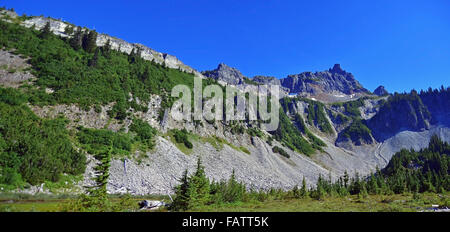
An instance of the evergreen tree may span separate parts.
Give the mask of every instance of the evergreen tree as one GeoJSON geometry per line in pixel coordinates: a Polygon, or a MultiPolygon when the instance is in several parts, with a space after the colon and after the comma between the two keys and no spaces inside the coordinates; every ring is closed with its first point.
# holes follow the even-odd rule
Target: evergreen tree
{"type": "Polygon", "coordinates": [[[190,207],[190,198],[188,190],[189,190],[189,183],[188,170],[186,169],[180,181],[181,183],[179,186],[175,187],[175,192],[176,196],[173,202],[170,207],[171,210],[178,211],[185,211],[189,209],[190,207]]]}
{"type": "Polygon", "coordinates": [[[300,190],[298,189],[298,185],[295,185],[292,190],[292,197],[297,199],[301,198],[300,190]]]}
{"type": "Polygon", "coordinates": [[[88,188],[89,195],[82,194],[78,199],[74,200],[74,202],[69,203],[68,211],[77,211],[100,212],[105,212],[112,211],[112,202],[108,199],[107,190],[107,184],[109,176],[109,171],[112,154],[112,146],[110,145],[107,149],[94,156],[94,157],[101,162],[94,168],[95,172],[95,185],[88,188]]]}
{"type": "Polygon", "coordinates": [[[50,22],[47,22],[41,31],[41,34],[40,32],[39,37],[43,39],[47,39],[50,35],[52,33],[51,31],[50,22]]]}
{"type": "Polygon", "coordinates": [[[97,46],[96,47],[97,33],[94,29],[83,35],[82,45],[84,50],[89,53],[91,53],[95,51],[97,46]]]}
{"type": "Polygon", "coordinates": [[[111,47],[111,42],[109,38],[106,43],[102,48],[102,55],[108,58],[110,57],[111,47]]]}
{"type": "Polygon", "coordinates": [[[374,195],[379,193],[379,189],[377,181],[377,179],[376,179],[374,174],[371,174],[371,175],[368,181],[369,181],[368,186],[368,191],[369,193],[374,195]]]}
{"type": "Polygon", "coordinates": [[[226,190],[227,190],[224,195],[223,200],[226,202],[236,202],[241,201],[245,192],[245,186],[237,181],[235,177],[235,170],[233,169],[230,179],[228,181],[228,185],[226,186],[226,190]]]}
{"type": "Polygon", "coordinates": [[[325,196],[326,192],[324,186],[324,181],[320,173],[317,181],[316,188],[316,189],[313,196],[316,200],[322,200],[325,196]]]}
{"type": "Polygon", "coordinates": [[[95,175],[96,173],[95,182],[96,182],[94,186],[89,190],[89,193],[94,196],[102,197],[102,198],[107,196],[107,191],[106,189],[107,183],[109,176],[109,171],[112,154],[112,151],[113,147],[109,146],[106,151],[104,151],[98,154],[95,158],[100,161],[100,164],[95,167],[95,175]]]}
{"type": "Polygon", "coordinates": [[[195,173],[190,177],[189,184],[188,193],[190,197],[190,207],[195,208],[195,207],[199,207],[205,205],[209,202],[210,194],[209,196],[210,190],[210,184],[208,179],[205,174],[204,167],[201,162],[201,158],[199,157],[197,161],[197,169],[195,173]]]}
{"type": "Polygon", "coordinates": [[[99,54],[99,50],[98,47],[95,51],[93,58],[88,61],[88,66],[93,67],[97,66],[98,58],[99,54]]]}
{"type": "Polygon", "coordinates": [[[77,29],[75,31],[74,35],[70,38],[69,42],[70,46],[76,50],[78,50],[82,48],[83,32],[81,28],[82,27],[77,27],[77,29]]]}
{"type": "Polygon", "coordinates": [[[308,196],[308,191],[307,189],[305,177],[303,176],[302,182],[302,186],[300,190],[300,195],[303,199],[304,198],[308,196]]]}
{"type": "Polygon", "coordinates": [[[344,187],[347,188],[348,186],[349,176],[346,170],[344,172],[344,178],[343,179],[344,183],[344,187]]]}

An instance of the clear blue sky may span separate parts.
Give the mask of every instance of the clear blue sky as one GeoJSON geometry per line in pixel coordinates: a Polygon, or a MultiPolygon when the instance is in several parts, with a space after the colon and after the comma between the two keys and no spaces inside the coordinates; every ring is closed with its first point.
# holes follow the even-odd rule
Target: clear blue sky
{"type": "Polygon", "coordinates": [[[245,76],[264,75],[280,77],[305,71],[318,71],[327,69],[335,63],[340,63],[343,68],[352,73],[367,88],[372,90],[379,85],[385,85],[389,91],[405,91],[450,85],[450,1],[442,0],[372,1],[290,1],[260,0],[193,0],[175,1],[169,0],[147,1],[66,1],[48,1],[0,0],[0,6],[12,7],[20,14],[49,16],[58,18],[133,42],[141,43],[159,51],[174,55],[187,64],[200,71],[215,68],[220,61],[241,70],[245,76]]]}

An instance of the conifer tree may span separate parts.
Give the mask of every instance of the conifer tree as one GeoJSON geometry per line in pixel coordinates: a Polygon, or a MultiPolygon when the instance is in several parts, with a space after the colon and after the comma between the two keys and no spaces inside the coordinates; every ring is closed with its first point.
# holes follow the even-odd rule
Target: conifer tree
{"type": "Polygon", "coordinates": [[[95,172],[96,176],[95,180],[96,184],[90,189],[89,193],[94,196],[101,197],[106,197],[107,195],[106,187],[109,176],[109,171],[112,154],[112,146],[109,146],[106,151],[100,153],[96,155],[96,159],[100,161],[100,164],[95,167],[95,172]]]}
{"type": "Polygon", "coordinates": [[[240,183],[236,180],[235,174],[235,170],[233,169],[232,173],[229,180],[228,181],[227,190],[224,196],[224,201],[227,202],[234,202],[241,201],[245,191],[245,186],[240,183]]]}
{"type": "Polygon", "coordinates": [[[344,178],[343,179],[344,183],[344,187],[347,188],[348,186],[349,176],[346,170],[344,172],[344,178]]]}
{"type": "Polygon", "coordinates": [[[97,66],[98,59],[99,53],[99,49],[98,47],[95,51],[93,58],[88,61],[88,66],[93,67],[97,66]]]}
{"type": "Polygon", "coordinates": [[[370,194],[374,194],[374,195],[379,193],[379,188],[377,182],[377,181],[374,174],[371,174],[371,176],[368,181],[369,181],[368,186],[368,191],[370,194]]]}
{"type": "Polygon", "coordinates": [[[73,49],[78,50],[82,48],[82,44],[83,34],[81,27],[77,27],[74,34],[70,40],[69,39],[69,43],[73,49]]]}
{"type": "Polygon", "coordinates": [[[97,46],[96,47],[97,33],[95,30],[92,30],[87,33],[84,34],[82,44],[83,48],[86,52],[91,53],[95,51],[97,46]]]}
{"type": "Polygon", "coordinates": [[[111,42],[109,38],[106,43],[102,48],[102,55],[108,58],[110,57],[111,47],[111,42]]]}
{"type": "Polygon", "coordinates": [[[189,183],[188,170],[186,169],[180,181],[181,183],[179,186],[175,187],[175,192],[176,196],[173,202],[170,207],[171,210],[178,211],[184,211],[189,209],[190,204],[190,198],[188,190],[189,190],[189,183]]]}
{"type": "Polygon", "coordinates": [[[303,199],[304,198],[308,196],[308,191],[307,189],[305,177],[303,176],[302,182],[302,186],[300,190],[300,195],[303,199]]]}
{"type": "Polygon", "coordinates": [[[197,161],[197,169],[193,176],[190,177],[189,184],[188,195],[189,193],[191,205],[189,206],[196,207],[203,206],[209,202],[210,194],[209,196],[210,190],[210,184],[208,179],[205,174],[204,166],[202,164],[200,156],[197,161]]]}
{"type": "Polygon", "coordinates": [[[49,37],[51,33],[51,31],[50,22],[47,22],[43,28],[40,34],[39,33],[39,37],[45,39],[49,37]]]}

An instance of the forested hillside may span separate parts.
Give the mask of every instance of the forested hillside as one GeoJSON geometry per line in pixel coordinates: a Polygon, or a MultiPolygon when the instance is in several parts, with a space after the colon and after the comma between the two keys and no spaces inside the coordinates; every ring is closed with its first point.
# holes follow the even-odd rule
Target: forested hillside
{"type": "Polygon", "coordinates": [[[69,132],[65,127],[67,122],[64,118],[50,120],[38,118],[25,104],[27,97],[16,90],[0,88],[0,186],[7,188],[15,188],[24,186],[25,183],[38,184],[46,180],[57,181],[63,173],[71,174],[75,175],[84,173],[86,160],[84,153],[78,151],[73,147],[69,132]]]}

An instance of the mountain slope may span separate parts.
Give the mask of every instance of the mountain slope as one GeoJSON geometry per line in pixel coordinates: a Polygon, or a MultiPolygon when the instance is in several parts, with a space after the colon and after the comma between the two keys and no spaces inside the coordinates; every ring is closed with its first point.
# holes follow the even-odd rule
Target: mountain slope
{"type": "MultiPolygon", "coordinates": [[[[114,141],[114,151],[108,189],[112,193],[128,191],[136,194],[163,193],[170,191],[186,168],[192,170],[199,155],[202,159],[210,179],[227,179],[234,168],[238,179],[255,188],[291,188],[305,178],[309,185],[315,183],[318,176],[331,174],[332,178],[336,178],[345,172],[367,174],[377,167],[384,167],[396,151],[411,146],[418,148],[424,147],[433,133],[439,133],[444,140],[450,140],[450,130],[443,122],[448,110],[435,107],[435,103],[445,107],[448,103],[448,88],[435,95],[404,96],[406,100],[393,96],[376,97],[372,95],[358,83],[351,73],[346,72],[337,65],[327,71],[294,75],[279,81],[284,87],[304,97],[290,97],[282,100],[283,108],[281,114],[283,121],[278,131],[269,133],[258,128],[258,121],[225,122],[221,121],[209,121],[177,122],[167,115],[174,99],[167,96],[173,86],[183,84],[192,87],[194,74],[204,78],[204,85],[225,83],[242,86],[265,83],[278,84],[277,78],[256,77],[247,80],[239,71],[222,64],[217,69],[203,75],[170,56],[102,34],[94,37],[95,33],[86,29],[80,30],[70,24],[43,17],[19,17],[9,12],[7,17],[2,15],[0,40],[4,57],[15,57],[14,75],[0,73],[3,87],[11,82],[27,99],[23,107],[28,107],[43,120],[52,120],[62,116],[68,119],[66,128],[71,142],[90,159],[107,146],[109,141],[114,141]],[[141,121],[153,127],[158,131],[143,140],[138,131],[132,129],[134,124],[141,121]],[[104,139],[101,145],[82,136],[87,131],[104,139]],[[94,43],[80,44],[76,32],[84,38],[95,38],[94,43]],[[188,140],[180,142],[174,137],[178,133],[184,134],[182,140],[188,140]],[[155,144],[153,149],[146,147],[149,138],[155,144]],[[403,112],[407,112],[409,116],[402,122],[403,112]],[[399,127],[385,126],[386,121],[399,127]]],[[[94,162],[88,162],[84,182],[93,177],[94,162]]],[[[0,59],[8,66],[12,59],[0,59]]]]}

